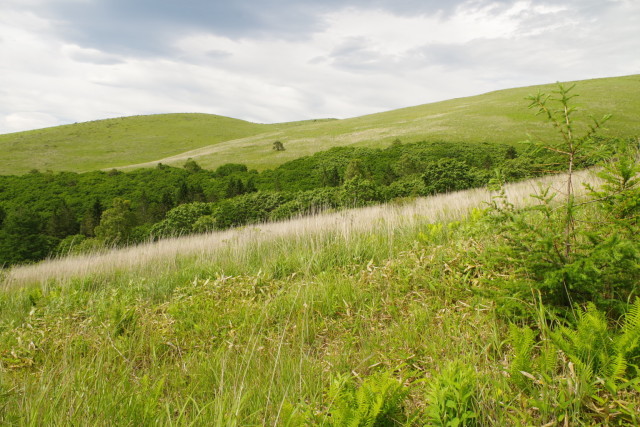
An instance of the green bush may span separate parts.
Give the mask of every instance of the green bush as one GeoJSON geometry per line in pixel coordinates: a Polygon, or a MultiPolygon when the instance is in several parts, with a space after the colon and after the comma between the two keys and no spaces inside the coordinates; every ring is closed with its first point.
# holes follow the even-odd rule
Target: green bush
{"type": "Polygon", "coordinates": [[[430,162],[425,165],[422,177],[428,190],[429,194],[443,193],[467,189],[475,185],[474,176],[468,164],[464,161],[448,158],[444,158],[433,162],[430,162]]]}
{"type": "Polygon", "coordinates": [[[168,212],[165,219],[152,227],[151,233],[155,236],[174,236],[188,234],[194,232],[194,226],[199,219],[204,216],[211,215],[213,207],[208,203],[196,202],[182,205],[173,209],[168,212]]]}

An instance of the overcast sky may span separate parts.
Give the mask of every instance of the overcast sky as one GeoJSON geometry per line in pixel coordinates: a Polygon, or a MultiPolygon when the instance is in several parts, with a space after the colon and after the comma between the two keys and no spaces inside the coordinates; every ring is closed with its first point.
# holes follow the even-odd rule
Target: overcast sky
{"type": "Polygon", "coordinates": [[[344,118],[524,85],[640,73],[640,0],[486,1],[438,0],[0,0],[0,133],[4,133],[111,117],[170,112],[205,112],[265,123],[328,117],[344,118]]]}

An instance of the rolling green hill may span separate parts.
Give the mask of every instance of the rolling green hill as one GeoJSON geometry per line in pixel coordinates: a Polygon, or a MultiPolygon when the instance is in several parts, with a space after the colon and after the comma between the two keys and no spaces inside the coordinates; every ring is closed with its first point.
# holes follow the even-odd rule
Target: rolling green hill
{"type": "MultiPolygon", "coordinates": [[[[230,162],[243,163],[258,169],[270,168],[287,161],[333,147],[351,145],[377,147],[386,146],[396,139],[404,141],[497,142],[516,143],[526,138],[526,132],[543,139],[553,132],[528,109],[525,97],[538,91],[551,92],[555,85],[546,85],[503,90],[476,96],[456,99],[342,120],[319,120],[274,124],[258,124],[219,116],[200,114],[173,114],[131,117],[97,121],[4,135],[0,135],[0,147],[5,159],[0,166],[0,174],[21,174],[33,169],[79,171],[110,168],[129,168],[153,166],[159,162],[178,165],[190,157],[209,169],[230,162]],[[274,151],[271,146],[275,140],[283,141],[287,151],[274,151]]],[[[640,136],[640,75],[579,81],[575,90],[580,96],[576,104],[597,116],[610,112],[614,117],[608,124],[609,134],[617,136],[640,136]]]]}

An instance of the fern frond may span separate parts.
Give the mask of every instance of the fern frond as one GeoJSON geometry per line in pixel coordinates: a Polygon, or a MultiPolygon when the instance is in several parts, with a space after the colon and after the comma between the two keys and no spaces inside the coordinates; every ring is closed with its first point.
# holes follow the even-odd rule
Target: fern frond
{"type": "Polygon", "coordinates": [[[609,379],[615,381],[624,379],[627,369],[628,365],[625,358],[623,354],[618,353],[614,357],[609,360],[609,362],[604,371],[605,376],[609,379]]]}
{"type": "Polygon", "coordinates": [[[621,329],[621,334],[616,341],[616,349],[620,352],[627,354],[634,352],[638,347],[640,343],[640,298],[636,298],[636,300],[627,313],[621,329]]]}
{"type": "Polygon", "coordinates": [[[553,344],[548,341],[544,341],[541,347],[539,356],[536,360],[536,365],[537,371],[545,375],[552,375],[555,371],[557,367],[558,359],[557,348],[553,344]]]}
{"type": "Polygon", "coordinates": [[[403,403],[408,393],[408,389],[399,381],[392,377],[391,373],[386,372],[373,375],[367,378],[356,389],[353,384],[353,378],[340,377],[332,383],[332,387],[329,394],[334,398],[334,403],[331,408],[331,424],[335,426],[360,427],[371,427],[381,425],[393,425],[391,420],[402,419],[403,413],[403,403]]]}
{"type": "Polygon", "coordinates": [[[509,330],[509,339],[514,351],[514,356],[510,368],[510,374],[513,381],[521,387],[525,387],[529,384],[521,372],[531,372],[533,364],[532,360],[532,356],[534,345],[534,332],[527,326],[520,328],[511,323],[509,330]]]}

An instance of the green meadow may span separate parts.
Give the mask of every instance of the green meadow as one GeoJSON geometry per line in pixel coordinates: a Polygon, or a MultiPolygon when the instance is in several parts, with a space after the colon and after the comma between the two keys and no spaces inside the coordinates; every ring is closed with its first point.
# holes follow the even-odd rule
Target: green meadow
{"type": "MultiPolygon", "coordinates": [[[[5,272],[0,299],[0,422],[4,425],[325,425],[329,426],[428,425],[637,425],[640,408],[640,386],[637,375],[640,335],[640,303],[628,298],[623,305],[629,314],[608,320],[595,306],[576,304],[573,317],[561,313],[535,277],[533,265],[505,258],[504,216],[488,203],[498,195],[519,210],[537,203],[527,195],[547,185],[563,185],[564,176],[541,183],[525,182],[505,187],[503,193],[475,190],[420,199],[410,203],[365,208],[164,241],[15,268],[5,272]]],[[[545,228],[549,224],[532,209],[530,226],[545,228]]],[[[590,206],[584,215],[592,220],[604,220],[603,212],[590,206]]],[[[613,279],[625,280],[638,272],[637,257],[634,269],[613,279]]],[[[576,181],[599,183],[592,175],[584,173],[576,181]]]]}
{"type": "MultiPolygon", "coordinates": [[[[390,145],[394,139],[517,143],[529,133],[540,138],[565,172],[506,182],[499,167],[481,188],[447,186],[425,198],[411,193],[374,205],[375,198],[352,209],[334,206],[280,217],[272,216],[224,228],[204,202],[184,201],[166,213],[166,220],[206,219],[206,227],[142,241],[116,239],[40,261],[0,268],[0,425],[193,426],[513,426],[640,426],[640,157],[637,90],[638,76],[581,82],[576,99],[560,85],[558,98],[530,98],[536,110],[528,110],[524,97],[538,88],[510,90],[352,119],[262,126],[233,121],[235,140],[219,140],[189,151],[176,151],[171,158],[191,157],[207,167],[227,155],[224,147],[232,145],[245,164],[266,168],[315,144],[325,149],[335,145],[390,145]],[[598,138],[603,122],[588,122],[582,112],[616,115],[606,125],[609,138],[598,138]],[[275,137],[286,146],[285,152],[270,149],[275,137]]],[[[446,156],[419,167],[409,175],[415,185],[435,185],[447,177],[463,181],[471,166],[446,156]]],[[[373,189],[362,164],[350,162],[341,181],[315,189],[356,196],[373,189]]],[[[112,207],[101,213],[96,240],[106,229],[120,234],[133,214],[129,201],[115,198],[112,207]]],[[[37,234],[18,234],[39,214],[18,210],[0,216],[5,242],[23,243],[37,234]]],[[[533,160],[509,147],[501,156],[514,167],[533,160]]],[[[54,181],[74,174],[32,174],[12,178],[54,181]]],[[[176,116],[136,117],[143,129],[151,118],[170,123],[176,116]]],[[[203,173],[193,161],[179,173],[203,173]]],[[[248,195],[278,197],[278,189],[248,195]]],[[[227,207],[265,208],[255,203],[227,207]]],[[[125,179],[127,173],[100,173],[125,179]]],[[[391,149],[404,150],[408,144],[395,144],[391,149]]],[[[107,121],[77,126],[106,126],[107,121]]],[[[229,210],[234,218],[247,212],[229,210]]],[[[161,166],[156,171],[178,174],[161,166]]],[[[32,133],[58,132],[65,127],[32,133]]]]}
{"type": "MultiPolygon", "coordinates": [[[[226,163],[242,163],[259,170],[267,169],[297,158],[339,146],[386,147],[398,138],[401,142],[442,141],[454,143],[477,142],[517,143],[527,139],[527,133],[536,138],[548,138],[553,132],[529,111],[524,97],[539,91],[550,92],[554,84],[505,90],[342,120],[314,120],[277,124],[259,124],[218,116],[199,114],[172,114],[119,118],[10,134],[0,135],[0,146],[5,160],[0,167],[0,174],[22,174],[34,169],[58,171],[88,171],[98,169],[150,167],[160,162],[172,165],[181,165],[190,157],[204,167],[214,168],[226,163]],[[274,141],[282,141],[286,151],[273,151],[274,141]]],[[[576,99],[576,107],[597,117],[609,112],[616,118],[608,124],[612,133],[620,137],[640,135],[640,126],[637,117],[640,112],[640,75],[580,81],[579,85],[580,97],[576,99]]]]}

